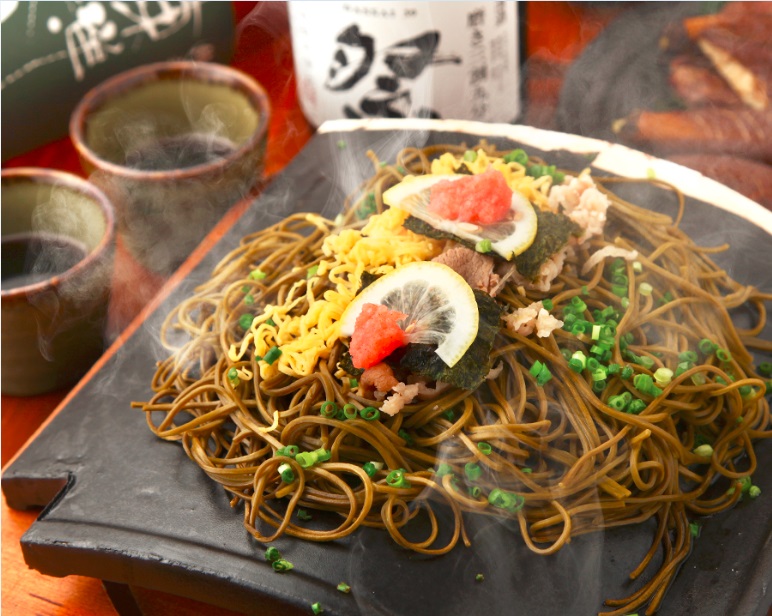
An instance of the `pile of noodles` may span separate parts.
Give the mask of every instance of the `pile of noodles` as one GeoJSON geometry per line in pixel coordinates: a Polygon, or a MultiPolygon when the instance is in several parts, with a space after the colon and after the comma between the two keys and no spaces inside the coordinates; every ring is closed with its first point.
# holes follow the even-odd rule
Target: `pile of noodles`
{"type": "MultiPolygon", "coordinates": [[[[153,431],[162,439],[180,442],[188,456],[231,495],[232,505],[243,504],[245,526],[257,540],[268,542],[284,534],[314,541],[331,541],[348,535],[361,526],[382,528],[403,547],[427,554],[448,553],[465,536],[463,514],[470,513],[517,518],[524,542],[537,554],[552,554],[577,535],[655,518],[657,523],[650,550],[630,577],[639,577],[660,552],[664,559],[638,590],[626,598],[606,600],[613,614],[625,614],[645,605],[654,612],[691,546],[690,520],[730,508],[743,496],[736,483],[757,471],[753,440],[769,437],[770,416],[764,381],[755,370],[749,349],[772,350],[769,341],[760,340],[771,295],[735,282],[709,258],[713,250],[694,245],[671,218],[630,204],[612,195],[605,235],[580,245],[546,295],[507,285],[496,298],[508,312],[549,296],[556,316],[577,295],[592,309],[619,304],[620,298],[611,291],[603,261],[581,276],[582,265],[592,253],[609,244],[638,251],[641,273],[625,262],[631,292],[617,331],[634,333],[633,353],[653,358],[655,366],[675,366],[678,354],[709,338],[732,355],[728,362],[707,356],[675,379],[637,415],[614,410],[603,401],[627,389],[639,397],[631,382],[612,375],[605,390],[595,394],[589,377],[569,369],[561,348],[575,348],[576,337],[560,328],[547,338],[514,334],[503,326],[494,346],[494,362],[504,368],[476,391],[449,388],[433,399],[413,402],[392,418],[382,413],[379,421],[328,418],[319,412],[324,402],[379,407],[338,364],[347,347],[339,340],[305,377],[262,368],[252,352],[235,353],[245,336],[238,322],[247,292],[259,308],[283,306],[292,293],[294,313],[300,314],[332,287],[326,276],[308,276],[308,269],[321,261],[324,239],[346,227],[363,227],[356,214],[370,192],[378,213],[384,210],[380,194],[407,174],[429,173],[430,160],[443,151],[462,155],[464,147],[437,146],[423,150],[405,149],[392,166],[374,161],[374,173],[335,222],[297,214],[270,228],[249,235],[217,266],[210,279],[168,316],[161,335],[171,355],[159,364],[152,385],[155,395],[141,406],[153,431]],[[312,529],[296,516],[299,508],[339,513],[339,526],[328,530],[312,529]],[[331,458],[307,468],[277,451],[290,444],[304,451],[327,448],[331,458]],[[486,496],[496,487],[521,495],[525,506],[513,513],[491,506],[486,496]],[[403,529],[421,510],[432,530],[422,541],[407,540],[403,529]],[[743,305],[756,319],[747,331],[734,326],[729,312],[743,305]],[[540,387],[528,370],[537,359],[549,366],[554,378],[540,387]],[[435,507],[449,509],[455,522],[451,532],[440,533],[435,507]],[[408,487],[391,487],[385,479],[392,469],[404,469],[408,487]],[[484,470],[471,491],[463,468],[472,461],[484,470]],[[279,466],[289,464],[296,479],[290,483],[281,480],[279,466]],[[384,464],[372,478],[362,468],[370,460],[384,464]],[[709,459],[693,452],[700,442],[713,446],[709,459]],[[654,292],[647,297],[636,292],[641,282],[649,282],[654,292]],[[449,464],[452,473],[436,474],[439,464],[449,464]],[[480,441],[492,446],[488,456],[477,447],[480,441]],[[234,367],[240,372],[235,382],[227,375],[234,367]],[[249,277],[258,268],[266,278],[249,277]],[[668,292],[673,301],[659,301],[668,292]]],[[[617,343],[611,360],[627,366],[617,343]]],[[[492,146],[481,144],[493,156],[502,156],[492,146]]]]}

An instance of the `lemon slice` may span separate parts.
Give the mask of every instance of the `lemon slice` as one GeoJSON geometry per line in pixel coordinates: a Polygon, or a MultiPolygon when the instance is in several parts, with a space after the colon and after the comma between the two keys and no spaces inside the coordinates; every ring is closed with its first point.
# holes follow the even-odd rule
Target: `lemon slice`
{"type": "Polygon", "coordinates": [[[398,323],[406,333],[409,342],[437,345],[436,353],[449,368],[456,364],[476,338],[479,320],[478,306],[471,288],[463,278],[451,268],[441,263],[422,261],[404,265],[377,279],[356,296],[343,313],[340,320],[342,336],[350,337],[353,333],[356,320],[365,304],[383,305],[408,315],[398,323]]]}
{"type": "Polygon", "coordinates": [[[383,193],[383,200],[387,205],[406,211],[437,229],[474,243],[487,239],[491,242],[492,250],[504,258],[510,260],[525,251],[533,242],[537,232],[537,217],[533,207],[526,197],[517,191],[513,190],[510,213],[506,221],[483,225],[446,219],[428,210],[431,187],[438,182],[447,180],[455,181],[468,176],[462,175],[429,175],[409,176],[383,193]]]}

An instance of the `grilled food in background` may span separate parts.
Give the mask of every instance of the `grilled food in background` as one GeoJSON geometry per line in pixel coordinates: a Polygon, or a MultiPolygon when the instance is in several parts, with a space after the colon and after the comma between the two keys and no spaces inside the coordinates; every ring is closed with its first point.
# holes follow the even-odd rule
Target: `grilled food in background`
{"type": "Polygon", "coordinates": [[[640,110],[614,122],[613,129],[620,141],[665,156],[726,184],[772,210],[772,146],[769,141],[772,125],[772,109],[769,98],[772,91],[772,2],[727,2],[719,13],[691,17],[671,24],[663,31],[660,46],[669,71],[669,83],[685,109],[664,111],[640,110]]]}

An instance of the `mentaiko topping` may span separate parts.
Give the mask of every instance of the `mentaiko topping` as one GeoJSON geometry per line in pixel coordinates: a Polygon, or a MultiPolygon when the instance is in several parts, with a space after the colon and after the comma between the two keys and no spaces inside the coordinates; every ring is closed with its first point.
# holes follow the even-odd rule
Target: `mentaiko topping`
{"type": "Polygon", "coordinates": [[[443,176],[439,175],[409,176],[385,192],[383,198],[385,204],[409,213],[444,236],[464,242],[481,252],[491,252],[509,260],[522,253],[532,244],[537,233],[537,218],[532,204],[519,192],[509,190],[508,206],[505,210],[501,208],[501,189],[508,190],[495,177],[501,178],[501,173],[492,169],[479,176],[481,181],[470,180],[468,175],[443,176]],[[472,200],[466,193],[468,189],[474,189],[478,198],[472,200]],[[460,184],[467,187],[462,190],[453,190],[453,185],[460,184]],[[490,200],[496,202],[491,208],[487,205],[490,200]],[[433,195],[439,186],[439,197],[433,195]],[[482,223],[489,219],[491,223],[482,223]]]}
{"type": "MultiPolygon", "coordinates": [[[[355,336],[357,327],[366,327],[359,320],[361,313],[371,304],[381,305],[406,316],[397,322],[404,332],[404,341],[415,344],[426,344],[435,346],[434,352],[449,367],[453,367],[474,341],[478,330],[478,307],[472,290],[462,277],[450,268],[440,263],[432,262],[418,262],[405,265],[377,279],[363,290],[349,305],[340,319],[340,331],[343,336],[355,336]]],[[[371,367],[357,365],[352,353],[355,367],[371,367]]]]}

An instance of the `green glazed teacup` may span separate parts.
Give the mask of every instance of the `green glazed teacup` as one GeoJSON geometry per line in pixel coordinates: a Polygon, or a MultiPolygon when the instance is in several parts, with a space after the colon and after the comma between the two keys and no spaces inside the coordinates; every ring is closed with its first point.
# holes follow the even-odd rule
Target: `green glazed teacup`
{"type": "Polygon", "coordinates": [[[91,181],[106,193],[116,208],[119,236],[133,257],[150,271],[166,275],[175,270],[232,205],[247,196],[262,177],[270,108],[264,90],[248,75],[224,65],[193,62],[163,62],[132,69],[107,80],[89,92],[73,112],[70,128],[71,136],[91,181]]]}
{"type": "Polygon", "coordinates": [[[112,206],[105,195],[87,182],[71,174],[46,169],[16,168],[2,171],[2,377],[2,394],[19,396],[37,395],[71,384],[86,372],[103,351],[115,245],[115,226],[112,206]]]}

